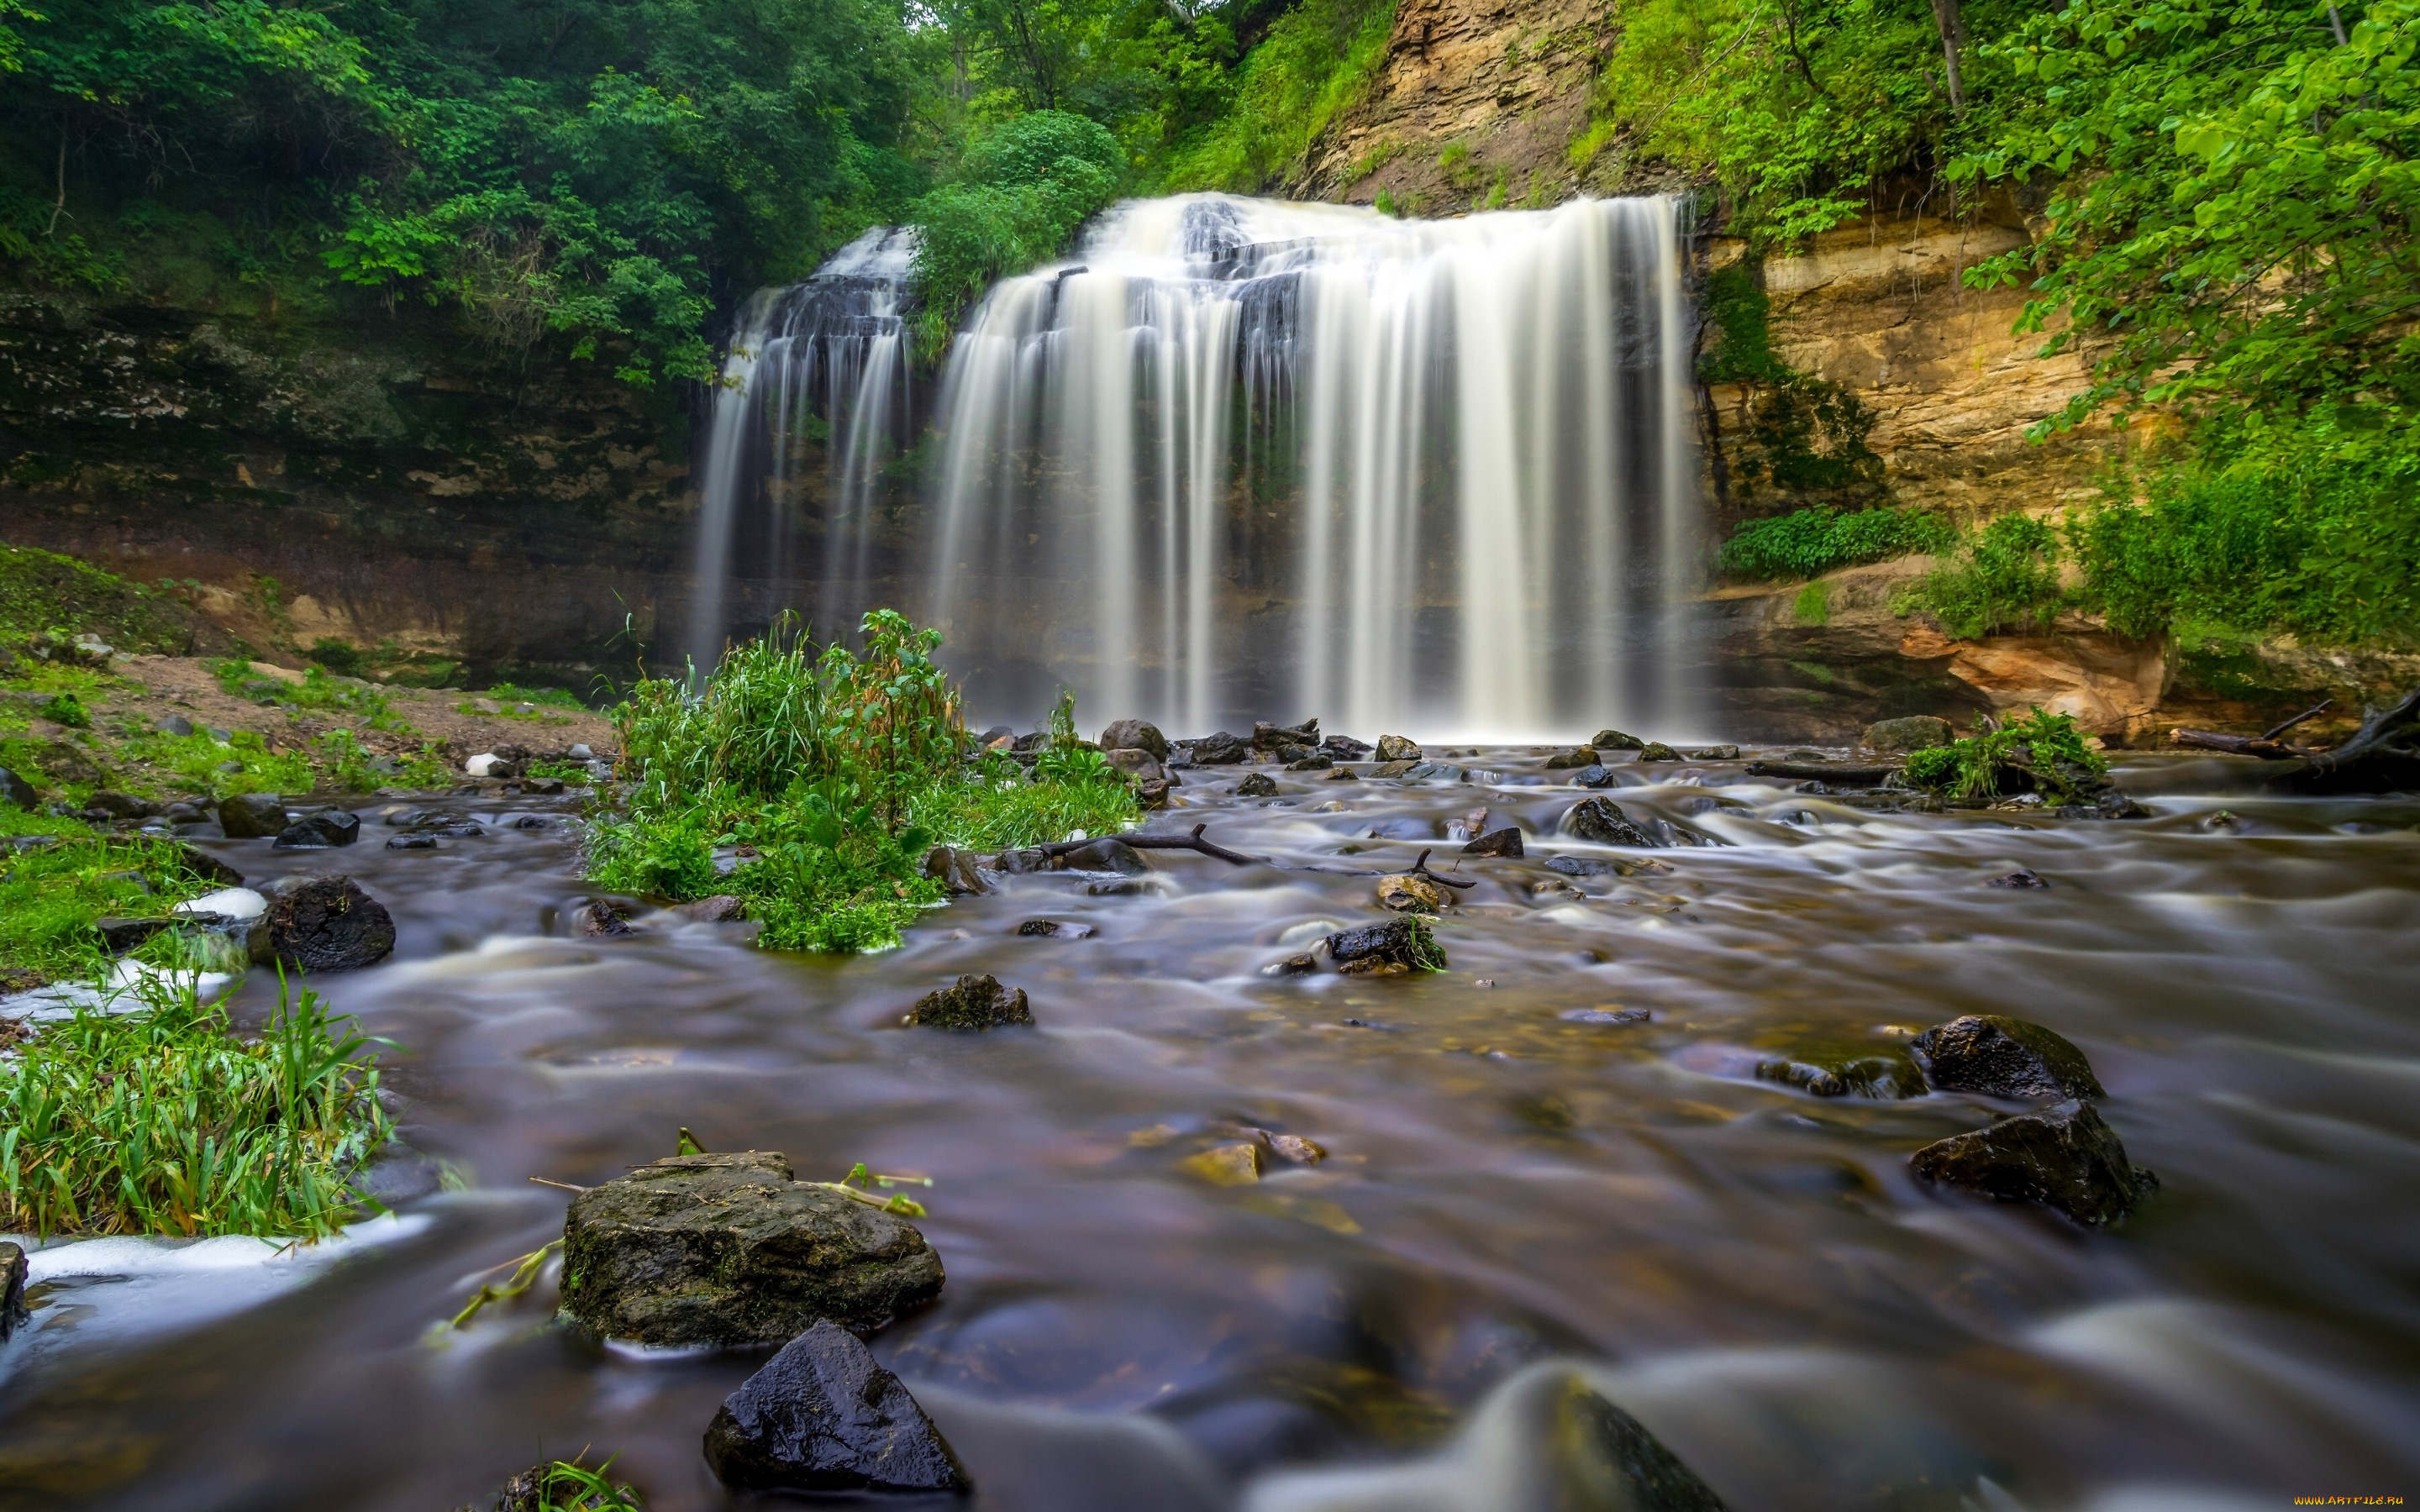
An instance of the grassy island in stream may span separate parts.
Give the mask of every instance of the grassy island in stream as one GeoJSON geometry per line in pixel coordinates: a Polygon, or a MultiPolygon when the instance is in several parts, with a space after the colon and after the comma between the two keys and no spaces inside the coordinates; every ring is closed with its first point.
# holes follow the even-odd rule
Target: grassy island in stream
{"type": "Polygon", "coordinates": [[[972,760],[958,690],[932,659],[940,637],[887,609],[864,617],[860,654],[837,644],[816,649],[793,621],[729,652],[699,689],[674,679],[642,681],[615,714],[629,783],[625,810],[592,825],[590,878],[607,887],[677,900],[733,894],[763,926],[759,943],[772,949],[858,950],[893,946],[916,913],[943,900],[919,865],[933,844],[1010,847],[1127,828],[1140,814],[1127,782],[1076,736],[1069,698],[1053,714],[1050,743],[1029,772],[1002,754],[972,760]],[[741,862],[726,874],[717,869],[719,849],[741,862]]]}

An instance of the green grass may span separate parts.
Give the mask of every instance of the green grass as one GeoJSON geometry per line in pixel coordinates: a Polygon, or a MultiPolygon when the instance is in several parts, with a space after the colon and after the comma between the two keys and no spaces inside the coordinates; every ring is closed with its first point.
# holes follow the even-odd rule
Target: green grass
{"type": "Polygon", "coordinates": [[[349,1021],[333,1017],[313,992],[289,988],[257,1037],[235,1035],[222,1008],[197,1003],[191,991],[151,990],[143,1008],[124,1014],[80,1009],[70,1019],[43,1023],[11,1060],[0,1061],[0,1228],[51,1235],[157,1234],[325,1238],[376,1206],[355,1185],[362,1166],[391,1133],[377,1098],[378,1072],[366,1040],[349,1021]]]}
{"type": "Polygon", "coordinates": [[[1842,566],[1944,549],[1955,539],[1955,532],[1939,516],[1897,508],[1876,508],[1849,513],[1811,508],[1744,524],[1723,546],[1721,562],[1728,574],[1745,579],[1786,581],[1818,577],[1842,566]]]}
{"type": "Polygon", "coordinates": [[[190,616],[166,594],[144,587],[72,558],[33,548],[0,547],[0,646],[23,643],[49,633],[70,638],[88,631],[120,651],[188,654],[195,638],[190,616]]]}
{"type": "Polygon", "coordinates": [[[62,844],[37,849],[0,848],[0,967],[35,971],[51,980],[94,976],[104,964],[91,924],[101,916],[148,917],[165,913],[169,905],[218,887],[187,869],[185,849],[173,841],[101,835],[76,821],[28,812],[0,804],[0,832],[16,835],[45,834],[61,837],[62,844]]]}
{"type": "Polygon", "coordinates": [[[2101,787],[2108,770],[2104,757],[2087,744],[2071,716],[2048,714],[2036,705],[2027,717],[1944,746],[1918,750],[1908,757],[1901,775],[1909,785],[1968,799],[1991,798],[2023,779],[2055,802],[2079,802],[2086,795],[2083,789],[2101,787]]]}
{"type": "Polygon", "coordinates": [[[539,1492],[541,1512],[644,1512],[644,1501],[634,1487],[611,1479],[612,1458],[591,1470],[577,1458],[571,1460],[552,1460],[545,1469],[539,1492]]]}

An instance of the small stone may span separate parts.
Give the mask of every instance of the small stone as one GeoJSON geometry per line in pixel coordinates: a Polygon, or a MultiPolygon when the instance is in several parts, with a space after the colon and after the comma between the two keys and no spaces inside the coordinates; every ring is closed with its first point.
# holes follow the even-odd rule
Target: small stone
{"type": "Polygon", "coordinates": [[[1191,1156],[1180,1163],[1182,1168],[1217,1185],[1227,1186],[1248,1184],[1259,1180],[1264,1168],[1264,1147],[1256,1140],[1221,1146],[1191,1156]]]}
{"type": "Polygon", "coordinates": [[[1804,1062],[1781,1058],[1761,1061],[1754,1070],[1757,1079],[1797,1088],[1818,1097],[1838,1097],[1845,1095],[1850,1088],[1843,1079],[1823,1068],[1804,1062]]]}
{"type": "Polygon", "coordinates": [[[1598,764],[1598,752],[1591,747],[1580,747],[1557,752],[1546,760],[1545,767],[1550,770],[1590,767],[1598,764]]]}
{"type": "Polygon", "coordinates": [[[1281,1158],[1295,1164],[1314,1165],[1326,1158],[1327,1151],[1317,1143],[1302,1136],[1287,1134],[1272,1134],[1266,1137],[1270,1149],[1281,1158]]]}
{"type": "Polygon", "coordinates": [[[265,914],[268,949],[278,962],[308,971],[359,970],[387,957],[396,946],[396,929],[387,910],[349,877],[336,875],[291,879],[279,887],[265,914]]]}
{"type": "Polygon", "coordinates": [[[1298,976],[1315,974],[1319,968],[1316,957],[1308,952],[1298,952],[1262,968],[1262,975],[1273,977],[1298,976]]]}
{"type": "Polygon", "coordinates": [[[1273,797],[1278,795],[1279,791],[1273,779],[1264,773],[1252,773],[1244,778],[1234,791],[1238,797],[1273,797]]]}
{"type": "Polygon", "coordinates": [[[334,848],[349,845],[357,841],[360,826],[358,817],[347,810],[324,810],[306,814],[297,819],[279,831],[273,842],[274,847],[282,849],[334,848]]]}
{"type": "Polygon", "coordinates": [[[1734,745],[1721,745],[1691,748],[1684,753],[1688,760],[1706,762],[1717,762],[1737,760],[1740,748],[1734,745]]]}
{"type": "Polygon", "coordinates": [[[1640,748],[1637,760],[1641,763],[1676,763],[1684,759],[1673,748],[1661,742],[1647,742],[1640,748]]]}
{"type": "Polygon", "coordinates": [[[2090,1103],[2070,1100],[2038,1112],[2006,1118],[1987,1128],[1959,1134],[1921,1148],[1910,1159],[1916,1176],[2004,1201],[2040,1201],[2082,1225],[2096,1227],[2121,1218],[2159,1184],[2152,1173],[2131,1165],[2120,1139],[2090,1103]]]}
{"type": "Polygon", "coordinates": [[[1033,918],[1021,922],[1014,933],[1020,937],[1050,937],[1073,939],[1089,938],[1096,934],[1097,931],[1091,925],[1047,918],[1033,918]]]}
{"type": "Polygon", "coordinates": [[[1168,807],[1174,779],[1167,776],[1156,779],[1141,780],[1136,784],[1135,793],[1138,808],[1147,811],[1162,810],[1168,807]]]}
{"type": "Polygon", "coordinates": [[[145,800],[124,794],[107,791],[93,792],[87,802],[87,809],[100,811],[115,819],[142,819],[154,811],[154,806],[145,800]]]}
{"type": "Polygon", "coordinates": [[[1523,837],[1518,827],[1507,826],[1483,833],[1462,847],[1464,854],[1472,856],[1514,858],[1524,856],[1523,837]]]}
{"type": "Polygon", "coordinates": [[[1623,749],[1636,750],[1643,749],[1647,743],[1638,737],[1612,729],[1599,731],[1592,738],[1589,745],[1600,751],[1623,749]]]}
{"type": "Polygon", "coordinates": [[[1602,764],[1590,764],[1575,772],[1570,779],[1574,784],[1584,788],[1600,789],[1614,785],[1616,779],[1612,772],[1602,764]]]}
{"type": "Polygon", "coordinates": [[[1878,754],[1902,754],[1954,744],[1954,730],[1947,720],[1930,716],[1914,716],[1878,721],[1867,727],[1859,742],[1863,748],[1878,754]]]}
{"type": "Polygon", "coordinates": [[[1106,752],[1130,748],[1142,750],[1157,761],[1165,761],[1170,753],[1170,746],[1166,736],[1155,726],[1141,719],[1127,718],[1114,721],[1102,731],[1097,745],[1106,752]]]}
{"type": "Polygon", "coordinates": [[[122,955],[136,949],[154,935],[172,927],[178,921],[171,918],[150,917],[146,918],[105,917],[95,919],[93,927],[105,948],[112,955],[122,955]]]}
{"type": "Polygon", "coordinates": [[[1231,733],[1221,732],[1199,739],[1191,744],[1192,760],[1199,764],[1231,764],[1243,762],[1249,757],[1249,746],[1245,740],[1231,733]]]}
{"type": "Polygon", "coordinates": [[[32,810],[39,801],[39,792],[21,776],[11,769],[0,766],[0,799],[21,810],[32,810]]]}
{"type": "Polygon", "coordinates": [[[1447,890],[1426,878],[1411,874],[1391,874],[1380,878],[1376,889],[1377,900],[1382,906],[1399,912],[1440,913],[1452,903],[1447,890]]]}
{"type": "Polygon", "coordinates": [[[1376,759],[1381,763],[1412,762],[1416,763],[1421,760],[1422,750],[1417,744],[1406,737],[1386,734],[1379,737],[1375,748],[1376,759]]]}
{"type": "Polygon", "coordinates": [[[565,753],[565,760],[577,763],[587,763],[596,759],[594,751],[584,743],[575,743],[567,748],[565,753]]]}
{"type": "Polygon", "coordinates": [[[719,1479],[733,1488],[794,1489],[814,1492],[965,1492],[971,1487],[954,1454],[904,1384],[876,1362],[862,1342],[845,1329],[821,1320],[786,1345],[724,1401],[705,1435],[705,1457],[719,1479]]]}
{"type": "Polygon", "coordinates": [[[240,872],[217,857],[190,844],[179,842],[174,848],[176,862],[185,870],[201,880],[230,887],[240,885],[244,879],[240,872]]]}
{"type": "Polygon", "coordinates": [[[173,737],[181,738],[192,735],[194,732],[194,726],[181,715],[171,714],[157,720],[157,727],[163,733],[173,737]]]}
{"type": "Polygon", "coordinates": [[[1640,1009],[1611,1008],[1590,1008],[1567,1011],[1560,1016],[1571,1022],[1599,1026],[1620,1026],[1651,1021],[1650,1011],[1640,1009]]]}
{"type": "Polygon", "coordinates": [[[438,836],[424,832],[401,834],[392,837],[385,842],[384,849],[391,851],[434,850],[439,848],[438,836]]]}
{"type": "Polygon", "coordinates": [[[1334,781],[1356,781],[1359,779],[1357,775],[1348,767],[1338,766],[1330,771],[1327,780],[1334,781]]]}
{"type": "Polygon", "coordinates": [[[2022,869],[2004,875],[1990,879],[1986,886],[1996,888],[2020,889],[2048,889],[2053,884],[2028,869],[2022,869]]]}
{"type": "Polygon", "coordinates": [[[991,893],[996,889],[984,878],[975,855],[946,845],[937,845],[927,852],[922,866],[923,875],[940,886],[949,896],[972,896],[991,893]]]}
{"type": "Polygon", "coordinates": [[[822,1319],[858,1328],[873,1328],[938,1296],[945,1278],[940,1261],[922,1234],[898,1215],[795,1178],[789,1160],[777,1152],[681,1155],[659,1160],[575,1196],[566,1213],[562,1296],[565,1314],[595,1334],[658,1346],[771,1344],[795,1338],[822,1319]]]}
{"type": "Polygon", "coordinates": [[[1911,1042],[1933,1086],[1942,1089],[2011,1098],[2086,1098],[2106,1095],[2083,1053],[2066,1039],[2041,1026],[2000,1015],[1967,1015],[1926,1030],[1911,1042]]]}
{"type": "Polygon", "coordinates": [[[954,987],[938,990],[920,998],[902,1022],[908,1025],[965,1031],[980,1031],[1004,1026],[1031,1026],[1034,1023],[1025,991],[1005,989],[991,975],[962,975],[954,987]]]}
{"type": "Polygon", "coordinates": [[[476,713],[489,716],[495,716],[503,713],[501,704],[491,699],[482,697],[470,700],[470,707],[476,713]]]}
{"type": "Polygon", "coordinates": [[[745,905],[741,899],[734,895],[719,894],[677,905],[670,911],[692,922],[714,924],[743,921],[745,918],[745,905]]]}
{"type": "Polygon", "coordinates": [[[1594,797],[1582,800],[1564,815],[1563,827],[1577,839],[1604,844],[1633,847],[1659,847],[1663,841],[1629,820],[1621,809],[1609,798],[1594,797]]]}
{"type": "Polygon", "coordinates": [[[272,838],[285,829],[289,820],[282,797],[272,794],[248,794],[222,798],[216,807],[223,833],[229,839],[272,838]]]}

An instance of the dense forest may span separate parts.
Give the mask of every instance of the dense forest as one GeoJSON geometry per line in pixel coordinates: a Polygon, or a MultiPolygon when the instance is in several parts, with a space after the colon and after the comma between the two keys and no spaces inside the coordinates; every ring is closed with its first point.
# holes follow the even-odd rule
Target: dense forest
{"type": "MultiPolygon", "coordinates": [[[[1122,193],[1278,186],[1386,60],[1391,0],[969,0],[931,7],[870,0],[580,0],[493,6],[451,1],[0,0],[0,67],[8,73],[0,252],[22,281],[107,294],[323,309],[410,301],[446,312],[498,358],[597,361],[633,386],[711,377],[711,340],[737,297],[801,272],[868,224],[916,221],[926,354],[989,280],[1057,252],[1085,217],[1122,193]]],[[[2016,547],[2010,570],[2040,579],[2060,549],[2085,565],[2097,609],[2129,630],[2190,619],[2343,640],[2402,637],[2420,617],[2409,545],[2417,531],[2414,339],[2420,23],[2409,0],[2335,6],[2260,0],[1621,0],[1573,167],[1590,185],[1692,181],[1725,226],[1779,253],[1885,200],[1956,216],[2015,204],[2040,224],[2035,242],[1968,275],[2031,290],[2026,323],[2089,358],[2095,379],[2048,428],[2114,414],[2146,437],[2114,504],[2070,520],[2064,546],[2016,547]]]]}

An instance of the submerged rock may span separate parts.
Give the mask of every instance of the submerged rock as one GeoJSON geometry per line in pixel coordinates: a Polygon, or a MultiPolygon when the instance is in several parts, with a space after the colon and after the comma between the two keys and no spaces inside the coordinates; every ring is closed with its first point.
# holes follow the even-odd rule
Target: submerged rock
{"type": "Polygon", "coordinates": [[[1089,938],[1097,933],[1091,925],[1047,918],[1032,918],[1021,922],[1014,932],[1017,936],[1028,937],[1089,938]]]}
{"type": "Polygon", "coordinates": [[[1265,1146],[1258,1141],[1225,1145],[1189,1156],[1179,1164],[1183,1169],[1202,1179],[1221,1186],[1250,1184],[1260,1180],[1265,1167],[1265,1146]]]}
{"type": "Polygon", "coordinates": [[[1311,753],[1287,762],[1287,769],[1291,771],[1315,771],[1331,769],[1334,765],[1334,759],[1326,753],[1315,750],[1311,753]]]}
{"type": "Polygon", "coordinates": [[[2151,1172],[2132,1165],[2118,1135],[2090,1103],[2071,1099],[2040,1111],[2004,1119],[1987,1128],[1956,1135],[1921,1148],[1910,1159],[1918,1177],[2004,1201],[2032,1201],[2050,1206],[2079,1224],[2095,1227],[2120,1219],[2159,1184],[2151,1172]]]}
{"type": "Polygon", "coordinates": [[[830,1322],[819,1322],[792,1340],[725,1400],[705,1434],[705,1456],[717,1476],[730,1487],[815,1491],[964,1492],[971,1486],[952,1450],[903,1383],[878,1365],[856,1335],[830,1322]]]}
{"type": "Polygon", "coordinates": [[[340,810],[323,810],[302,815],[276,833],[273,847],[283,849],[312,848],[333,848],[349,845],[357,841],[360,827],[358,816],[340,810]]]}
{"type": "Polygon", "coordinates": [[[1878,721],[1867,727],[1860,739],[1860,747],[1880,754],[1902,754],[1954,744],[1954,731],[1948,720],[1930,716],[1914,716],[1878,721]]]}
{"type": "Polygon", "coordinates": [[[265,918],[267,949],[278,962],[307,971],[335,971],[364,968],[384,959],[395,948],[396,933],[390,913],[347,875],[306,877],[280,888],[268,906],[265,918]]]}
{"type": "Polygon", "coordinates": [[[1453,902],[1447,889],[1424,877],[1406,873],[1382,876],[1376,887],[1377,901],[1384,907],[1399,912],[1440,913],[1453,902]]]}
{"type": "Polygon", "coordinates": [[[1103,730],[1097,744],[1105,751],[1131,748],[1146,751],[1156,760],[1164,762],[1170,754],[1170,745],[1164,734],[1155,726],[1141,719],[1128,718],[1114,721],[1103,730]]]}
{"type": "Polygon", "coordinates": [[[628,936],[641,932],[629,921],[621,906],[605,900],[589,900],[574,910],[571,919],[572,933],[582,937],[596,938],[628,936]]]}
{"type": "Polygon", "coordinates": [[[937,1296],[945,1279],[940,1261],[922,1234],[903,1219],[823,1186],[796,1180],[788,1158],[773,1151],[682,1155],[659,1160],[574,1196],[566,1215],[561,1305],[567,1316],[595,1334],[653,1345],[760,1345],[790,1340],[823,1320],[872,1328],[937,1296]]]}
{"type": "Polygon", "coordinates": [[[1583,768],[1599,764],[1599,755],[1595,748],[1589,747],[1579,747],[1557,752],[1548,758],[1544,764],[1548,770],[1583,768]]]}
{"type": "Polygon", "coordinates": [[[1599,731],[1589,744],[1599,751],[1628,749],[1638,750],[1645,748],[1646,742],[1639,737],[1613,729],[1599,731]]]}
{"type": "Polygon", "coordinates": [[[1140,875],[1149,871],[1149,866],[1139,850],[1125,841],[1112,837],[1104,837],[1090,841],[1063,856],[1067,869],[1094,872],[1110,872],[1125,875],[1140,875]]]}
{"type": "Polygon", "coordinates": [[[1401,761],[1419,762],[1422,756],[1421,748],[1406,737],[1382,733],[1374,747],[1376,759],[1382,763],[1392,763],[1401,761]]]}
{"type": "Polygon", "coordinates": [[[1996,888],[2018,889],[2048,889],[2053,884],[2028,869],[2021,869],[1991,879],[1985,885],[1996,888]]]}
{"type": "Polygon", "coordinates": [[[1565,814],[1562,826],[1576,839],[1605,844],[1652,849],[1666,844],[1662,839],[1633,823],[1619,806],[1608,798],[1595,797],[1582,800],[1565,814]]]}
{"type": "Polygon", "coordinates": [[[1033,1025],[1026,992],[1004,988],[993,976],[962,975],[954,986],[933,992],[919,1000],[902,1021],[907,1025],[966,1031],[981,1031],[999,1026],[1033,1025]]]}
{"type": "Polygon", "coordinates": [[[273,838],[286,828],[288,822],[284,800],[275,794],[247,794],[222,798],[216,807],[223,833],[229,839],[273,838]]]}
{"type": "Polygon", "coordinates": [[[1758,1080],[1795,1087],[1820,1097],[1857,1096],[1885,1102],[1926,1096],[1927,1088],[1918,1068],[1905,1051],[1894,1045],[1888,1049],[1799,1047],[1788,1054],[1763,1060],[1754,1069],[1758,1080]]]}
{"type": "Polygon", "coordinates": [[[1262,975],[1275,977],[1311,975],[1319,970],[1316,957],[1308,952],[1298,952],[1262,968],[1262,975]]]}
{"type": "Polygon", "coordinates": [[[1234,791],[1238,797],[1275,797],[1279,791],[1273,779],[1264,773],[1252,773],[1244,778],[1234,791]]]}
{"type": "Polygon", "coordinates": [[[1463,854],[1481,856],[1517,858],[1524,855],[1523,836],[1517,827],[1507,826],[1484,832],[1463,846],[1463,854]]]}
{"type": "Polygon", "coordinates": [[[2086,1098],[2105,1095],[2083,1052],[2054,1031],[2028,1022],[1997,1015],[1967,1015],[1923,1031],[1911,1043],[1936,1088],[2010,1098],[2086,1098]]]}

